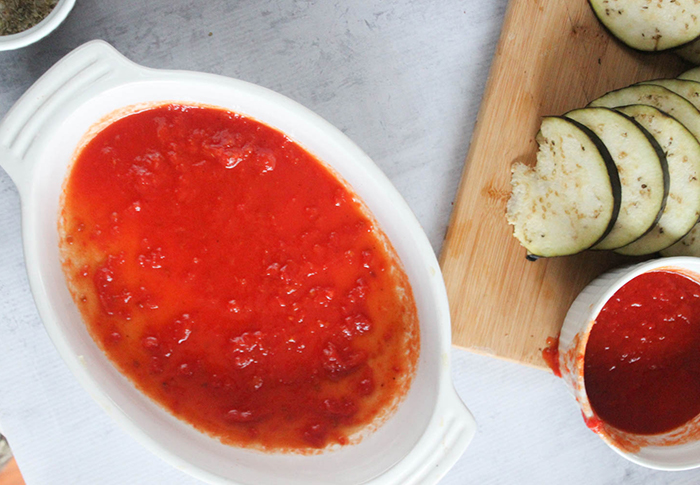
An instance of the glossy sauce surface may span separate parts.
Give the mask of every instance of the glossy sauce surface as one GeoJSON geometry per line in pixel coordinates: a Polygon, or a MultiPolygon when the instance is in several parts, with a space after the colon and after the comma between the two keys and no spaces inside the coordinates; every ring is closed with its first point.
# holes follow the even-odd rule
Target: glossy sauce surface
{"type": "Polygon", "coordinates": [[[671,271],[653,271],[636,277],[622,287],[606,304],[598,316],[590,334],[585,353],[584,376],[587,395],[594,411],[599,419],[624,431],[640,434],[657,434],[674,429],[686,423],[700,413],[700,284],[682,274],[671,271]]]}
{"type": "Polygon", "coordinates": [[[60,225],[62,258],[69,287],[91,334],[112,361],[140,389],[178,417],[230,444],[270,450],[300,451],[351,442],[357,430],[382,420],[408,391],[419,353],[419,330],[411,287],[390,245],[354,195],[315,158],[279,132],[253,120],[215,108],[170,105],[147,109],[119,119],[102,130],[80,151],[65,185],[60,225]]]}

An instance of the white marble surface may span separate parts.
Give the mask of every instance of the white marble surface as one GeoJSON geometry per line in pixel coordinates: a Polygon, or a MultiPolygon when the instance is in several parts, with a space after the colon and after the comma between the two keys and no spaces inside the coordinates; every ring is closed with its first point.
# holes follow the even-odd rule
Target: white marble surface
{"type": "MultiPolygon", "coordinates": [[[[394,182],[422,223],[436,252],[440,249],[506,7],[507,1],[445,0],[439,2],[384,0],[311,1],[281,0],[192,2],[183,0],[80,0],[64,25],[42,43],[14,52],[0,52],[0,117],[52,63],[78,45],[95,38],[105,39],[134,61],[151,67],[197,70],[240,78],[276,90],[311,108],[344,131],[366,151],[394,182]]],[[[0,430],[8,436],[27,484],[193,484],[198,482],[165,464],[124,433],[89,398],[63,364],[41,325],[32,301],[22,260],[18,195],[8,176],[0,170],[0,430]]],[[[576,406],[559,381],[548,373],[457,350],[453,352],[453,374],[458,391],[477,419],[480,428],[471,446],[440,484],[618,484],[622,483],[683,484],[700,483],[700,470],[675,473],[656,472],[631,464],[616,455],[585,427],[576,406]]]]}

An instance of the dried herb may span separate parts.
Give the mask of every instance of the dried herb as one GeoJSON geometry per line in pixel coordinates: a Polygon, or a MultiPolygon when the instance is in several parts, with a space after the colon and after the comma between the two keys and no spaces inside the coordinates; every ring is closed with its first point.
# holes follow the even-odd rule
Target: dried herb
{"type": "Polygon", "coordinates": [[[21,32],[30,28],[37,24],[49,14],[57,4],[58,0],[0,0],[0,36],[9,35],[21,32]]]}

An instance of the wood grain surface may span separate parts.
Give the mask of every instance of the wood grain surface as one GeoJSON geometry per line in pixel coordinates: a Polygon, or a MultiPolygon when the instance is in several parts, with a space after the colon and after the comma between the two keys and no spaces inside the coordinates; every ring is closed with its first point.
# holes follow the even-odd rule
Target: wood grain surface
{"type": "Polygon", "coordinates": [[[454,344],[466,349],[546,369],[541,353],[547,338],[558,334],[569,306],[581,289],[597,275],[609,268],[630,261],[606,252],[589,251],[579,255],[532,262],[525,260],[525,251],[515,239],[505,217],[506,204],[510,194],[510,167],[516,160],[534,164],[537,148],[534,139],[543,115],[559,114],[580,107],[608,91],[639,81],[662,77],[674,77],[689,67],[672,54],[644,54],[630,50],[616,41],[600,26],[585,0],[511,0],[507,12],[477,121],[440,259],[450,301],[454,344]]]}

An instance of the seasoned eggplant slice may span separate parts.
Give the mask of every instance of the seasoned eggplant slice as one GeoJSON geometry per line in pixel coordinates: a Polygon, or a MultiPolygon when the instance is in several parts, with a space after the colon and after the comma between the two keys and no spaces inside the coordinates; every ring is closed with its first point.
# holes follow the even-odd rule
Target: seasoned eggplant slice
{"type": "Polygon", "coordinates": [[[670,186],[665,208],[655,227],[643,237],[624,247],[615,251],[619,253],[629,255],[642,255],[651,254],[662,250],[677,242],[691,230],[700,217],[700,142],[680,123],[672,117],[653,107],[644,105],[635,105],[619,108],[621,112],[633,118],[655,138],[666,154],[670,179],[670,186]]]}
{"type": "Polygon", "coordinates": [[[689,256],[700,257],[700,224],[696,224],[687,235],[686,235],[679,241],[667,248],[661,251],[661,255],[666,257],[675,256],[689,256]]]}
{"type": "Polygon", "coordinates": [[[700,67],[697,67],[690,69],[687,71],[678,76],[678,79],[689,80],[700,82],[700,67]]]}
{"type": "Polygon", "coordinates": [[[694,0],[588,0],[595,14],[602,24],[617,38],[628,46],[641,51],[660,51],[680,46],[693,41],[700,36],[700,4],[694,0]]]}
{"type": "Polygon", "coordinates": [[[613,227],[620,207],[620,182],[614,163],[608,151],[598,137],[590,130],[576,121],[560,117],[545,117],[536,138],[539,148],[535,167],[516,162],[512,168],[512,193],[507,206],[507,220],[514,228],[514,235],[532,256],[549,257],[573,254],[586,250],[603,239],[613,227]]]}
{"type": "Polygon", "coordinates": [[[700,139],[700,111],[691,103],[679,95],[661,86],[638,84],[610,92],[591,102],[588,106],[595,107],[605,107],[614,108],[639,104],[653,106],[672,116],[685,126],[696,138],[700,139]]]}
{"type": "Polygon", "coordinates": [[[674,53],[693,64],[697,65],[700,64],[700,38],[693,41],[676,49],[674,49],[674,53]]]}
{"type": "Polygon", "coordinates": [[[591,249],[614,249],[624,246],[639,238],[652,229],[662,214],[668,192],[669,178],[666,156],[654,138],[634,120],[621,113],[608,108],[583,108],[566,113],[565,116],[581,123],[593,131],[606,146],[617,168],[621,186],[621,207],[614,226],[608,235],[591,249]]]}
{"type": "Polygon", "coordinates": [[[691,80],[675,79],[657,79],[638,83],[642,85],[659,85],[679,95],[688,101],[696,107],[696,109],[700,110],[700,82],[691,80]]]}

